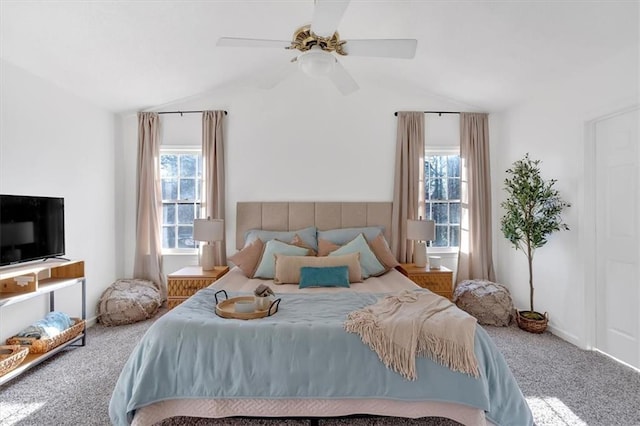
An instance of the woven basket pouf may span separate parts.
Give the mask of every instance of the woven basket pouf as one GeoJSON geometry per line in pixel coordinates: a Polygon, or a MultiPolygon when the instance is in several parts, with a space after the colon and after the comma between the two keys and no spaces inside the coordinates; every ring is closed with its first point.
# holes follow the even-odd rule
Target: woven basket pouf
{"type": "Polygon", "coordinates": [[[454,292],[454,302],[460,308],[476,318],[480,324],[487,325],[504,326],[508,326],[514,317],[514,308],[511,296],[508,290],[505,286],[490,281],[480,280],[467,280],[461,282],[456,288],[454,292]]]}
{"type": "Polygon", "coordinates": [[[109,286],[103,293],[98,303],[98,321],[104,325],[109,326],[128,324],[148,319],[154,316],[161,305],[162,301],[159,291],[153,282],[147,280],[133,279],[120,279],[109,286]]]}

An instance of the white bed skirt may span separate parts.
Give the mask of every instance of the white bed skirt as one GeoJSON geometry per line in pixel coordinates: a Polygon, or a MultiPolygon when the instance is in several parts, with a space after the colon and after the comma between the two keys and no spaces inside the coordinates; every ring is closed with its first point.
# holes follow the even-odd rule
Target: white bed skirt
{"type": "Polygon", "coordinates": [[[285,400],[263,399],[220,399],[216,400],[200,399],[184,399],[158,402],[137,410],[132,426],[150,426],[165,419],[178,416],[208,418],[219,418],[239,416],[250,417],[336,417],[363,414],[408,418],[439,417],[449,418],[467,426],[477,426],[494,425],[486,419],[483,410],[463,405],[443,402],[407,402],[377,399],[321,400],[293,399],[285,400]]]}

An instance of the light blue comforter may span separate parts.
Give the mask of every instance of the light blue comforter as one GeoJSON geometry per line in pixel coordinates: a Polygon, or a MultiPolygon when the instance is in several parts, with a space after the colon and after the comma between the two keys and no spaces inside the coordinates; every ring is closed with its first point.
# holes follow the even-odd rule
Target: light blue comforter
{"type": "Polygon", "coordinates": [[[345,332],[342,326],[348,313],[376,302],[381,295],[351,292],[319,294],[282,294],[279,312],[271,317],[249,321],[220,318],[215,313],[214,289],[206,288],[156,321],[136,347],[124,367],[112,395],[109,408],[110,420],[117,425],[129,425],[137,408],[159,401],[180,398],[270,398],[277,399],[310,398],[322,399],[377,398],[410,401],[428,400],[461,403],[485,410],[487,418],[498,425],[533,425],[531,412],[501,354],[483,329],[476,327],[475,350],[481,373],[480,379],[452,371],[426,358],[417,357],[417,381],[409,381],[384,366],[375,352],[362,342],[359,336],[345,332]]]}

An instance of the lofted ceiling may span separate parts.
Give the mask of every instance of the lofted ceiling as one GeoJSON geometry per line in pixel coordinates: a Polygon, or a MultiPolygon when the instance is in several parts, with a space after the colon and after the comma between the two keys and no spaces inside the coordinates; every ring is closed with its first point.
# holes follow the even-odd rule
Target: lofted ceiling
{"type": "MultiPolygon", "coordinates": [[[[239,37],[289,40],[296,28],[312,21],[314,0],[280,1],[193,1],[189,0],[29,1],[0,0],[0,58],[111,111],[122,112],[156,107],[229,85],[254,86],[263,72],[281,67],[296,54],[287,50],[215,47],[219,37],[239,37]]],[[[539,88],[559,78],[569,78],[580,71],[614,55],[638,51],[640,14],[638,1],[408,1],[352,0],[337,28],[342,39],[390,38],[416,38],[418,42],[415,58],[410,60],[360,57],[343,57],[342,63],[365,91],[375,80],[399,79],[417,89],[488,111],[501,110],[530,96],[539,88]]]]}

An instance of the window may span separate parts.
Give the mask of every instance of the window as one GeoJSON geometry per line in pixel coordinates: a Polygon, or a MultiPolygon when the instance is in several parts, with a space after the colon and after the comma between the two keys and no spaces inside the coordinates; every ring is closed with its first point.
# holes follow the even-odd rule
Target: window
{"type": "Polygon", "coordinates": [[[200,217],[202,182],[202,157],[199,149],[161,149],[160,156],[160,169],[162,193],[162,247],[164,252],[193,252],[197,247],[197,243],[193,239],[193,220],[200,217]]]}
{"type": "Polygon", "coordinates": [[[424,183],[425,193],[424,216],[429,219],[434,220],[436,225],[436,239],[430,242],[430,247],[458,248],[460,239],[460,213],[461,173],[460,156],[458,152],[437,152],[426,150],[424,161],[424,183]]]}

